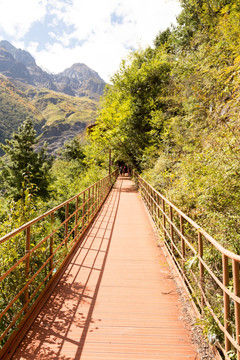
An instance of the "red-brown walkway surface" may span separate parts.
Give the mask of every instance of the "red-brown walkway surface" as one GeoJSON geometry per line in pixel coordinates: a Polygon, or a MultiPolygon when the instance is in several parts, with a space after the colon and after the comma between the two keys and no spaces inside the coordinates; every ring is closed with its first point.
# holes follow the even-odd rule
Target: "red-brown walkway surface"
{"type": "Polygon", "coordinates": [[[45,360],[69,360],[73,359],[90,360],[113,360],[174,359],[178,360],[199,359],[196,348],[191,342],[189,333],[181,316],[181,304],[165,258],[157,246],[154,232],[143,204],[131,181],[120,177],[84,241],[73,258],[65,274],[13,357],[14,360],[24,359],[45,360]]]}

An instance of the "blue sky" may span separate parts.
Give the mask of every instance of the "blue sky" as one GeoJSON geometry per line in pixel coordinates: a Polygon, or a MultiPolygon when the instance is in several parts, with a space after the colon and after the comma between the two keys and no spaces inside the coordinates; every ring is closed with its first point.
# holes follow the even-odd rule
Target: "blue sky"
{"type": "Polygon", "coordinates": [[[17,47],[29,51],[34,57],[38,65],[53,73],[60,72],[77,62],[84,63],[97,72],[105,81],[109,82],[112,75],[118,70],[122,59],[126,59],[130,51],[153,44],[153,40],[159,32],[176,23],[176,17],[180,12],[181,8],[178,0],[48,0],[0,0],[0,40],[7,40],[17,47]]]}

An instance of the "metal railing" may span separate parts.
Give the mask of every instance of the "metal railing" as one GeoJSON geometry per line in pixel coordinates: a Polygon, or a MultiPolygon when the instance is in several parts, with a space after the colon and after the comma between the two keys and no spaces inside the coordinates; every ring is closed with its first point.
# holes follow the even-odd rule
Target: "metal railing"
{"type": "Polygon", "coordinates": [[[31,318],[35,312],[37,313],[52,286],[58,281],[72,253],[81,240],[84,234],[102,205],[118,175],[118,171],[116,171],[99,181],[80,193],[38,217],[21,226],[21,227],[0,238],[0,254],[1,258],[0,289],[0,358],[2,359],[8,350],[16,340],[16,336],[23,332],[26,325],[29,326],[31,318]]]}
{"type": "Polygon", "coordinates": [[[172,258],[178,271],[185,283],[198,310],[204,319],[203,323],[208,330],[208,336],[210,341],[214,342],[217,347],[226,359],[235,359],[240,360],[240,281],[239,276],[240,256],[233,253],[227,250],[198,225],[163,196],[142,178],[135,173],[134,175],[142,197],[149,211],[152,218],[161,234],[168,252],[172,258]]]}

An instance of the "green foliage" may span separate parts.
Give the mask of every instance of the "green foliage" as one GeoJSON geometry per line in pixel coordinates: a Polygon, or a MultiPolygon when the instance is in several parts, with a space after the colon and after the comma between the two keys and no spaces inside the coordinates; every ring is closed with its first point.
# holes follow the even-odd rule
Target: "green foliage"
{"type": "Polygon", "coordinates": [[[30,92],[29,97],[31,94],[32,104],[39,110],[46,120],[46,122],[43,127],[55,125],[64,124],[68,123],[73,125],[74,123],[79,122],[89,123],[94,121],[96,116],[97,105],[97,101],[92,100],[87,98],[79,98],[70,96],[45,89],[40,91],[30,92]]]}
{"type": "Polygon", "coordinates": [[[145,150],[153,143],[152,130],[156,133],[162,125],[158,123],[155,113],[157,111],[164,111],[168,102],[164,96],[166,93],[166,87],[169,83],[171,66],[168,60],[168,56],[164,51],[154,56],[152,49],[147,49],[144,51],[140,51],[133,54],[130,65],[123,61],[120,71],[112,79],[114,86],[107,91],[103,101],[97,125],[93,130],[91,134],[91,139],[99,144],[102,148],[108,146],[113,150],[114,159],[127,162],[140,171],[142,167],[142,159],[145,150]]]}
{"type": "Polygon", "coordinates": [[[60,157],[68,161],[72,160],[76,160],[83,165],[84,164],[84,160],[86,156],[84,152],[84,147],[80,140],[76,137],[74,139],[69,141],[64,144],[64,148],[60,149],[59,154],[60,152],[60,157]]]}
{"type": "Polygon", "coordinates": [[[235,360],[237,359],[237,354],[232,350],[230,350],[230,352],[229,350],[227,354],[230,359],[235,360]]]}
{"type": "Polygon", "coordinates": [[[2,175],[3,185],[6,191],[7,195],[16,200],[20,198],[24,198],[25,190],[31,186],[33,194],[40,197],[45,198],[49,196],[48,188],[50,180],[49,176],[49,172],[51,165],[51,159],[47,156],[46,147],[42,148],[39,152],[34,151],[34,146],[37,142],[36,137],[36,133],[34,129],[31,120],[28,119],[19,127],[18,132],[14,134],[12,140],[7,140],[7,145],[0,145],[6,154],[6,160],[3,166],[2,175]]]}
{"type": "Polygon", "coordinates": [[[52,167],[51,172],[52,181],[50,187],[51,195],[51,199],[47,206],[51,208],[64,201],[82,191],[86,188],[100,179],[107,175],[107,170],[92,163],[91,166],[82,165],[78,160],[74,159],[68,161],[60,158],[55,160],[52,167]]]}
{"type": "MultiPolygon", "coordinates": [[[[24,92],[19,90],[9,81],[4,78],[0,78],[0,138],[0,142],[4,143],[5,139],[11,137],[13,131],[17,131],[17,129],[27,117],[31,119],[36,127],[38,128],[44,120],[42,116],[38,110],[30,103],[27,97],[24,92]]],[[[0,155],[4,154],[0,148],[0,155]]]]}
{"type": "Polygon", "coordinates": [[[144,176],[156,187],[170,198],[178,206],[198,222],[225,246],[240,254],[239,242],[240,238],[239,219],[239,149],[239,120],[238,116],[239,106],[239,59],[237,55],[239,51],[239,3],[234,1],[183,1],[183,11],[179,19],[179,27],[168,33],[167,39],[161,42],[159,37],[157,52],[167,45],[165,41],[177,44],[179,50],[178,55],[171,58],[171,79],[167,91],[171,92],[175,111],[166,111],[157,115],[166,117],[159,132],[160,145],[158,149],[159,159],[152,165],[145,167],[144,176]],[[184,43],[180,44],[179,36],[183,30],[186,34],[190,26],[193,30],[188,40],[188,49],[184,43]]]}
{"type": "Polygon", "coordinates": [[[157,48],[163,45],[168,44],[169,44],[169,40],[171,35],[171,30],[172,29],[168,28],[164,31],[160,32],[159,33],[156,37],[154,41],[154,46],[157,48]]]}

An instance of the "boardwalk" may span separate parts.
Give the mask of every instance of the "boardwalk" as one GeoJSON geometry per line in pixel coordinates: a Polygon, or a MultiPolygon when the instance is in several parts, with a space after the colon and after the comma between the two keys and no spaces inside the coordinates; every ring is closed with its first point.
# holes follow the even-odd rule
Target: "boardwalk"
{"type": "Polygon", "coordinates": [[[161,360],[174,359],[178,360],[199,359],[195,346],[191,343],[190,336],[185,324],[181,318],[181,304],[165,258],[156,245],[155,235],[143,204],[131,181],[126,178],[119,178],[107,201],[96,219],[92,228],[70,263],[65,274],[13,357],[14,360],[24,359],[45,360],[69,360],[73,359],[90,360],[132,360],[157,359],[161,360]]]}

